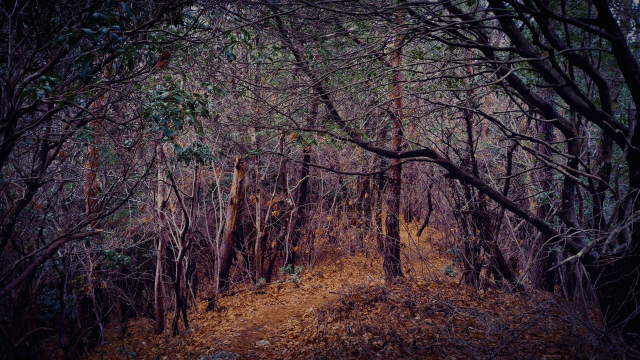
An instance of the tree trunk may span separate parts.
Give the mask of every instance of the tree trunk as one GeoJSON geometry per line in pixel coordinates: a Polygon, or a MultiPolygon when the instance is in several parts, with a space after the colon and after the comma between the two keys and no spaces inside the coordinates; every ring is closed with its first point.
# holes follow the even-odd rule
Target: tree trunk
{"type": "MultiPolygon", "coordinates": [[[[371,209],[371,215],[373,219],[372,224],[373,231],[376,236],[378,254],[384,255],[385,251],[385,239],[382,225],[383,221],[382,217],[383,213],[384,193],[386,188],[387,178],[386,174],[382,172],[375,175],[374,181],[372,181],[372,191],[375,201],[371,209]]],[[[387,159],[376,154],[371,154],[378,162],[378,168],[381,169],[385,166],[387,159]]]]}
{"type": "MultiPolygon", "coordinates": [[[[601,311],[605,316],[609,326],[624,335],[629,340],[637,342],[637,337],[640,332],[640,311],[638,304],[640,297],[640,272],[638,266],[640,262],[640,227],[637,223],[631,226],[627,250],[621,254],[617,254],[615,259],[606,258],[602,260],[605,264],[599,272],[600,277],[597,284],[597,295],[601,311]]],[[[640,192],[640,154],[635,150],[629,150],[626,158],[629,169],[629,184],[632,191],[631,214],[636,214],[640,212],[640,200],[638,196],[640,192]]],[[[631,145],[636,149],[640,148],[640,132],[636,129],[631,140],[631,145]]],[[[640,112],[636,112],[635,120],[636,124],[640,124],[640,112]]],[[[624,218],[625,214],[620,212],[620,218],[624,218]]]]}
{"type": "Polygon", "coordinates": [[[433,210],[432,195],[431,190],[433,186],[433,182],[430,182],[430,183],[427,189],[427,213],[425,217],[425,219],[419,230],[417,234],[417,238],[419,238],[427,226],[428,226],[433,210]]]}
{"type": "Polygon", "coordinates": [[[311,150],[308,146],[303,149],[302,167],[300,176],[301,178],[297,192],[296,204],[295,204],[293,224],[292,239],[287,264],[287,265],[295,266],[296,255],[299,250],[299,244],[302,237],[302,231],[304,227],[305,215],[308,195],[309,171],[309,165],[311,158],[311,150]]]}
{"type": "Polygon", "coordinates": [[[234,239],[239,235],[237,234],[242,213],[242,205],[244,194],[244,177],[246,170],[243,155],[238,155],[235,161],[233,178],[230,193],[224,232],[222,238],[217,266],[217,292],[223,292],[227,291],[230,285],[229,280],[230,271],[235,254],[234,239]]]}
{"type": "MultiPolygon", "coordinates": [[[[386,238],[383,267],[386,279],[389,280],[402,276],[400,252],[400,235],[399,231],[402,167],[400,159],[392,159],[388,182],[386,197],[387,213],[385,225],[386,229],[386,238]]],[[[393,85],[391,96],[392,101],[390,115],[392,122],[392,130],[391,151],[399,151],[402,149],[403,130],[402,119],[403,115],[402,92],[402,83],[403,79],[400,67],[402,64],[402,46],[403,40],[402,36],[397,35],[394,45],[395,49],[392,55],[391,62],[393,68],[393,77],[392,81],[393,85]]]]}
{"type": "MultiPolygon", "coordinates": [[[[85,213],[90,216],[97,212],[97,200],[98,194],[97,175],[97,171],[99,163],[99,151],[96,142],[98,141],[94,138],[93,143],[89,145],[88,149],[87,160],[85,167],[86,171],[85,178],[85,192],[86,196],[85,203],[85,213]]],[[[89,126],[95,131],[97,131],[99,124],[94,120],[89,126]]]]}
{"type": "MultiPolygon", "coordinates": [[[[539,235],[537,244],[534,244],[532,251],[540,255],[536,263],[536,271],[537,285],[542,287],[553,293],[555,285],[555,277],[553,272],[546,271],[553,266],[553,258],[551,254],[552,247],[547,238],[539,235]]],[[[539,217],[546,219],[552,211],[554,174],[554,170],[549,166],[545,166],[542,173],[542,177],[541,186],[543,195],[542,200],[538,203],[537,212],[539,217]]],[[[538,124],[538,132],[547,144],[553,144],[555,141],[554,129],[553,125],[547,122],[542,122],[538,124]]],[[[544,144],[539,144],[539,151],[542,156],[551,158],[553,155],[550,148],[544,144]]]]}
{"type": "Polygon", "coordinates": [[[154,283],[154,304],[156,320],[154,331],[155,334],[163,334],[166,326],[165,296],[164,279],[164,265],[166,257],[166,236],[165,232],[166,216],[165,212],[167,204],[167,192],[166,175],[163,166],[161,166],[161,160],[163,156],[162,144],[156,146],[157,176],[156,210],[158,231],[157,239],[154,243],[156,252],[156,267],[154,283]]]}
{"type": "MultiPolygon", "coordinates": [[[[480,282],[480,274],[482,266],[481,252],[481,248],[485,247],[488,240],[487,236],[490,230],[485,228],[486,206],[486,197],[467,184],[462,184],[465,197],[465,202],[469,208],[465,212],[468,219],[466,230],[467,235],[464,248],[465,250],[465,269],[463,278],[467,284],[475,286],[478,291],[480,282]]],[[[467,148],[465,157],[463,160],[464,165],[471,173],[475,178],[480,178],[478,165],[475,153],[475,140],[473,135],[474,121],[472,111],[464,110],[463,113],[467,138],[466,146],[467,148]]],[[[472,91],[467,91],[468,99],[468,107],[473,108],[472,91]]],[[[467,65],[467,75],[472,77],[473,71],[470,65],[467,65]]],[[[470,59],[470,54],[467,50],[467,58],[470,59]]]]}
{"type": "Polygon", "coordinates": [[[171,332],[173,336],[177,336],[179,331],[179,322],[180,314],[182,311],[184,326],[185,324],[185,330],[189,330],[189,326],[186,309],[186,291],[183,291],[183,283],[186,287],[186,282],[184,279],[184,266],[183,261],[188,250],[188,245],[180,249],[176,262],[176,273],[174,281],[174,294],[175,298],[174,307],[174,315],[172,321],[171,332]]]}
{"type": "MultiPolygon", "coordinates": [[[[88,147],[87,161],[85,167],[85,185],[84,183],[86,197],[85,202],[85,212],[89,218],[98,212],[98,195],[97,172],[99,164],[99,144],[101,129],[100,121],[106,109],[104,109],[106,93],[102,93],[90,106],[92,111],[99,115],[96,120],[91,121],[88,127],[93,131],[93,136],[88,147]]],[[[111,72],[107,66],[104,75],[106,79],[110,78],[111,72]]],[[[98,222],[92,222],[91,227],[95,228],[98,222]]]]}
{"type": "MultiPolygon", "coordinates": [[[[290,253],[288,257],[287,265],[291,265],[292,269],[295,264],[297,254],[299,251],[299,244],[302,237],[302,232],[304,227],[309,187],[309,176],[311,156],[311,147],[308,145],[303,148],[302,165],[300,175],[300,181],[298,186],[295,207],[294,211],[292,238],[290,249],[289,248],[290,253]]],[[[314,99],[311,106],[311,110],[307,119],[307,126],[313,127],[318,113],[318,101],[314,99]]]]}
{"type": "Polygon", "coordinates": [[[264,262],[265,256],[266,234],[265,227],[262,222],[262,188],[260,182],[259,161],[259,157],[257,154],[254,158],[254,167],[256,187],[254,198],[255,198],[255,226],[256,232],[254,250],[254,265],[256,276],[256,281],[264,277],[264,262]]]}
{"type": "Polygon", "coordinates": [[[187,313],[187,281],[185,268],[188,263],[187,255],[192,245],[190,230],[195,214],[195,209],[198,202],[199,172],[199,167],[196,163],[194,171],[192,187],[192,192],[190,204],[190,211],[188,210],[183,197],[180,193],[175,180],[173,176],[170,177],[171,184],[178,200],[178,203],[182,211],[183,221],[183,225],[179,232],[179,237],[176,245],[179,250],[175,263],[174,296],[175,296],[174,309],[174,314],[171,331],[173,336],[178,335],[179,314],[182,313],[185,330],[189,329],[187,313]]]}

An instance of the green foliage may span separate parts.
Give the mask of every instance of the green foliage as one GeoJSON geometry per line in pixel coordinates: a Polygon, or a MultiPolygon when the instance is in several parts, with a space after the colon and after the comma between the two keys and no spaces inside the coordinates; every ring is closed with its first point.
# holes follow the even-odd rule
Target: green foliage
{"type": "MultiPolygon", "coordinates": [[[[187,130],[184,125],[191,125],[197,134],[203,135],[204,130],[199,118],[208,118],[214,115],[212,103],[208,100],[211,96],[209,89],[218,90],[209,86],[205,95],[180,89],[173,89],[173,84],[165,84],[165,86],[159,86],[147,92],[147,100],[143,112],[143,116],[152,122],[154,131],[163,134],[163,141],[177,143],[177,137],[187,130]]],[[[203,144],[194,144],[193,152],[203,151],[203,144]]],[[[175,148],[178,152],[182,151],[181,146],[175,148]]],[[[200,158],[204,161],[204,154],[201,154],[200,158]]]]}
{"type": "Polygon", "coordinates": [[[48,96],[54,92],[56,86],[59,85],[62,79],[58,73],[48,73],[45,75],[40,76],[34,85],[27,94],[32,99],[41,99],[48,96]]]}
{"type": "Polygon", "coordinates": [[[178,161],[185,163],[186,165],[190,165],[193,161],[201,165],[208,165],[212,163],[215,159],[215,157],[212,153],[208,146],[198,141],[194,141],[191,146],[184,148],[181,147],[178,143],[174,144],[174,149],[177,156],[178,161]]]}
{"type": "Polygon", "coordinates": [[[445,251],[445,255],[446,254],[453,257],[453,261],[449,264],[444,267],[444,273],[447,275],[452,277],[456,275],[455,269],[455,265],[456,266],[462,262],[462,260],[460,256],[460,249],[456,247],[450,247],[445,251]]]}
{"type": "Polygon", "coordinates": [[[98,254],[104,256],[103,262],[108,269],[115,269],[125,267],[131,265],[131,260],[130,256],[125,255],[113,249],[105,250],[101,245],[97,245],[94,250],[98,254]]]}
{"type": "Polygon", "coordinates": [[[245,28],[240,28],[234,31],[227,31],[224,36],[228,39],[228,43],[224,46],[220,48],[221,53],[226,57],[229,62],[231,62],[237,59],[234,49],[238,44],[243,44],[247,46],[250,50],[254,49],[251,43],[251,35],[245,28]]]}
{"type": "Polygon", "coordinates": [[[124,348],[120,347],[117,349],[118,356],[126,356],[130,358],[135,359],[137,358],[137,354],[135,351],[131,351],[127,352],[126,351],[124,348]]]}
{"type": "Polygon", "coordinates": [[[299,284],[300,280],[300,274],[301,274],[303,270],[303,266],[299,266],[295,267],[295,270],[292,265],[293,264],[289,264],[285,267],[281,267],[279,270],[282,276],[285,276],[285,280],[282,282],[291,282],[297,285],[299,284]]]}
{"type": "Polygon", "coordinates": [[[449,276],[452,277],[456,275],[455,272],[454,268],[454,264],[452,263],[453,264],[449,264],[444,267],[444,273],[449,276]]]}
{"type": "Polygon", "coordinates": [[[60,312],[59,290],[51,288],[47,288],[41,292],[39,296],[36,301],[36,307],[38,310],[37,315],[41,321],[45,322],[49,322],[53,321],[55,316],[60,312]]]}
{"type": "MultiPolygon", "coordinates": [[[[138,19],[137,15],[130,5],[125,2],[116,2],[106,1],[104,5],[90,16],[87,17],[87,21],[81,25],[82,41],[91,43],[92,47],[95,51],[84,55],[77,58],[75,62],[79,67],[78,77],[85,83],[91,80],[91,71],[97,61],[104,54],[115,54],[119,56],[118,63],[130,72],[134,70],[136,64],[139,60],[140,45],[132,45],[130,41],[128,31],[136,27],[138,19]]],[[[153,32],[149,32],[147,36],[156,34],[153,32]]],[[[74,39],[70,35],[69,40],[74,39]]]]}
{"type": "Polygon", "coordinates": [[[459,249],[456,247],[452,247],[445,250],[445,251],[446,254],[451,255],[455,255],[457,256],[459,252],[459,249]]]}

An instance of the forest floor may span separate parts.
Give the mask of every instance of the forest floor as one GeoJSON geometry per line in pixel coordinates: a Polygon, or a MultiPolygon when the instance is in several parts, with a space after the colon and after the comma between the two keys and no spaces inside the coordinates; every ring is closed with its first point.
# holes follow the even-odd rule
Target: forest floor
{"type": "Polygon", "coordinates": [[[616,347],[606,342],[607,336],[595,322],[596,314],[587,319],[571,304],[558,297],[536,292],[516,293],[491,288],[479,291],[461,284],[457,267],[452,274],[452,258],[438,241],[439,236],[433,231],[416,240],[414,224],[403,235],[404,270],[406,277],[393,284],[384,283],[381,259],[371,256],[330,256],[310,269],[304,269],[297,284],[290,281],[267,285],[261,288],[237,286],[229,295],[219,299],[217,311],[206,311],[207,304],[204,300],[189,310],[190,329],[173,338],[152,334],[153,321],[141,318],[128,321],[125,333],[122,324],[115,323],[106,330],[106,343],[92,354],[92,359],[143,359],[198,359],[224,351],[235,354],[241,359],[332,359],[341,358],[364,359],[428,358],[439,359],[569,359],[616,358],[616,347]]]}

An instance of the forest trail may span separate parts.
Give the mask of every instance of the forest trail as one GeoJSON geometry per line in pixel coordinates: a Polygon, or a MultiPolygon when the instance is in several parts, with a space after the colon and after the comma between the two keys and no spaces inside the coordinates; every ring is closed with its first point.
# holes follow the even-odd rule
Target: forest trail
{"type": "MultiPolygon", "coordinates": [[[[258,289],[253,286],[236,287],[229,295],[218,300],[218,311],[206,311],[206,300],[189,310],[190,330],[185,332],[181,321],[182,333],[176,337],[154,336],[152,332],[153,323],[147,319],[132,319],[126,326],[126,336],[122,337],[122,325],[116,324],[108,327],[103,354],[106,359],[134,358],[139,359],[196,359],[222,351],[231,352],[247,359],[262,358],[351,358],[356,359],[383,358],[514,358],[561,359],[588,358],[596,348],[594,328],[562,307],[561,301],[544,294],[515,294],[490,289],[482,294],[459,284],[459,275],[444,270],[453,259],[439,244],[443,235],[429,230],[418,242],[415,237],[416,225],[410,225],[403,233],[404,272],[409,276],[396,284],[384,284],[381,258],[359,255],[328,258],[311,269],[304,269],[298,285],[285,279],[258,289]],[[268,341],[269,345],[259,345],[262,340],[268,341]]],[[[98,352],[91,359],[101,358],[98,352]]]]}
{"type": "Polygon", "coordinates": [[[137,358],[152,359],[199,359],[199,356],[224,350],[253,357],[274,356],[287,348],[288,340],[300,336],[303,332],[303,320],[312,316],[326,303],[333,301],[351,285],[368,281],[382,282],[382,279],[373,280],[372,274],[381,274],[381,261],[361,256],[355,256],[317,265],[311,272],[302,272],[298,286],[290,281],[265,286],[261,289],[247,286],[241,289],[234,289],[230,295],[219,299],[217,311],[206,311],[207,301],[201,301],[196,308],[189,310],[190,330],[166,341],[164,336],[152,336],[152,323],[146,319],[134,319],[127,324],[127,335],[123,340],[121,334],[121,324],[111,326],[107,332],[107,342],[104,352],[106,358],[119,358],[118,353],[134,351],[137,358]],[[255,343],[261,340],[270,341],[270,346],[259,347],[255,343]]]}

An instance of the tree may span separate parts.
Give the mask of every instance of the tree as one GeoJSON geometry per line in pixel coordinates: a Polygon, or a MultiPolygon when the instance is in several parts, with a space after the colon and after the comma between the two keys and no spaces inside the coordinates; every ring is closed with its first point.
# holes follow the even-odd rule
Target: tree
{"type": "MultiPolygon", "coordinates": [[[[385,224],[386,236],[383,268],[387,279],[392,279],[402,276],[400,253],[400,204],[402,188],[402,165],[400,159],[392,159],[389,179],[387,183],[386,204],[386,219],[385,224]]],[[[401,151],[403,139],[403,104],[402,89],[403,77],[401,68],[402,64],[403,35],[396,35],[391,56],[392,76],[392,87],[390,99],[391,103],[389,114],[391,125],[391,143],[390,150],[395,151],[401,151]]],[[[396,14],[398,26],[401,27],[404,19],[404,11],[400,10],[396,14]]]]}
{"type": "Polygon", "coordinates": [[[234,165],[233,178],[229,197],[224,230],[220,243],[216,272],[217,282],[217,291],[222,292],[226,291],[230,288],[229,274],[236,251],[236,244],[239,240],[241,229],[240,218],[242,217],[244,197],[244,182],[246,170],[243,155],[237,155],[234,165]]]}
{"type": "MultiPolygon", "coordinates": [[[[3,313],[13,320],[3,328],[2,349],[8,349],[7,356],[30,356],[25,344],[53,331],[51,325],[22,320],[42,302],[53,297],[63,298],[76,289],[56,285],[67,277],[65,265],[58,279],[54,274],[58,263],[50,259],[66,256],[75,264],[73,248],[83,240],[87,249],[101,232],[99,220],[115,215],[132,198],[137,187],[151,170],[139,140],[144,127],[136,113],[123,104],[135,98],[131,81],[142,79],[148,74],[162,44],[168,44],[183,34],[155,31],[179,16],[186,2],[154,2],[132,7],[128,2],[72,1],[39,3],[18,1],[3,4],[1,27],[4,55],[0,64],[0,75],[2,79],[0,117],[0,207],[0,258],[3,264],[0,279],[0,300],[3,313]],[[79,199],[86,199],[86,208],[77,206],[79,199]]],[[[59,339],[78,335],[79,339],[60,344],[69,357],[83,343],[82,334],[66,334],[63,326],[59,326],[59,339]]],[[[88,292],[93,296],[96,283],[88,283],[88,292]]],[[[62,308],[59,321],[70,321],[62,308]]]]}

